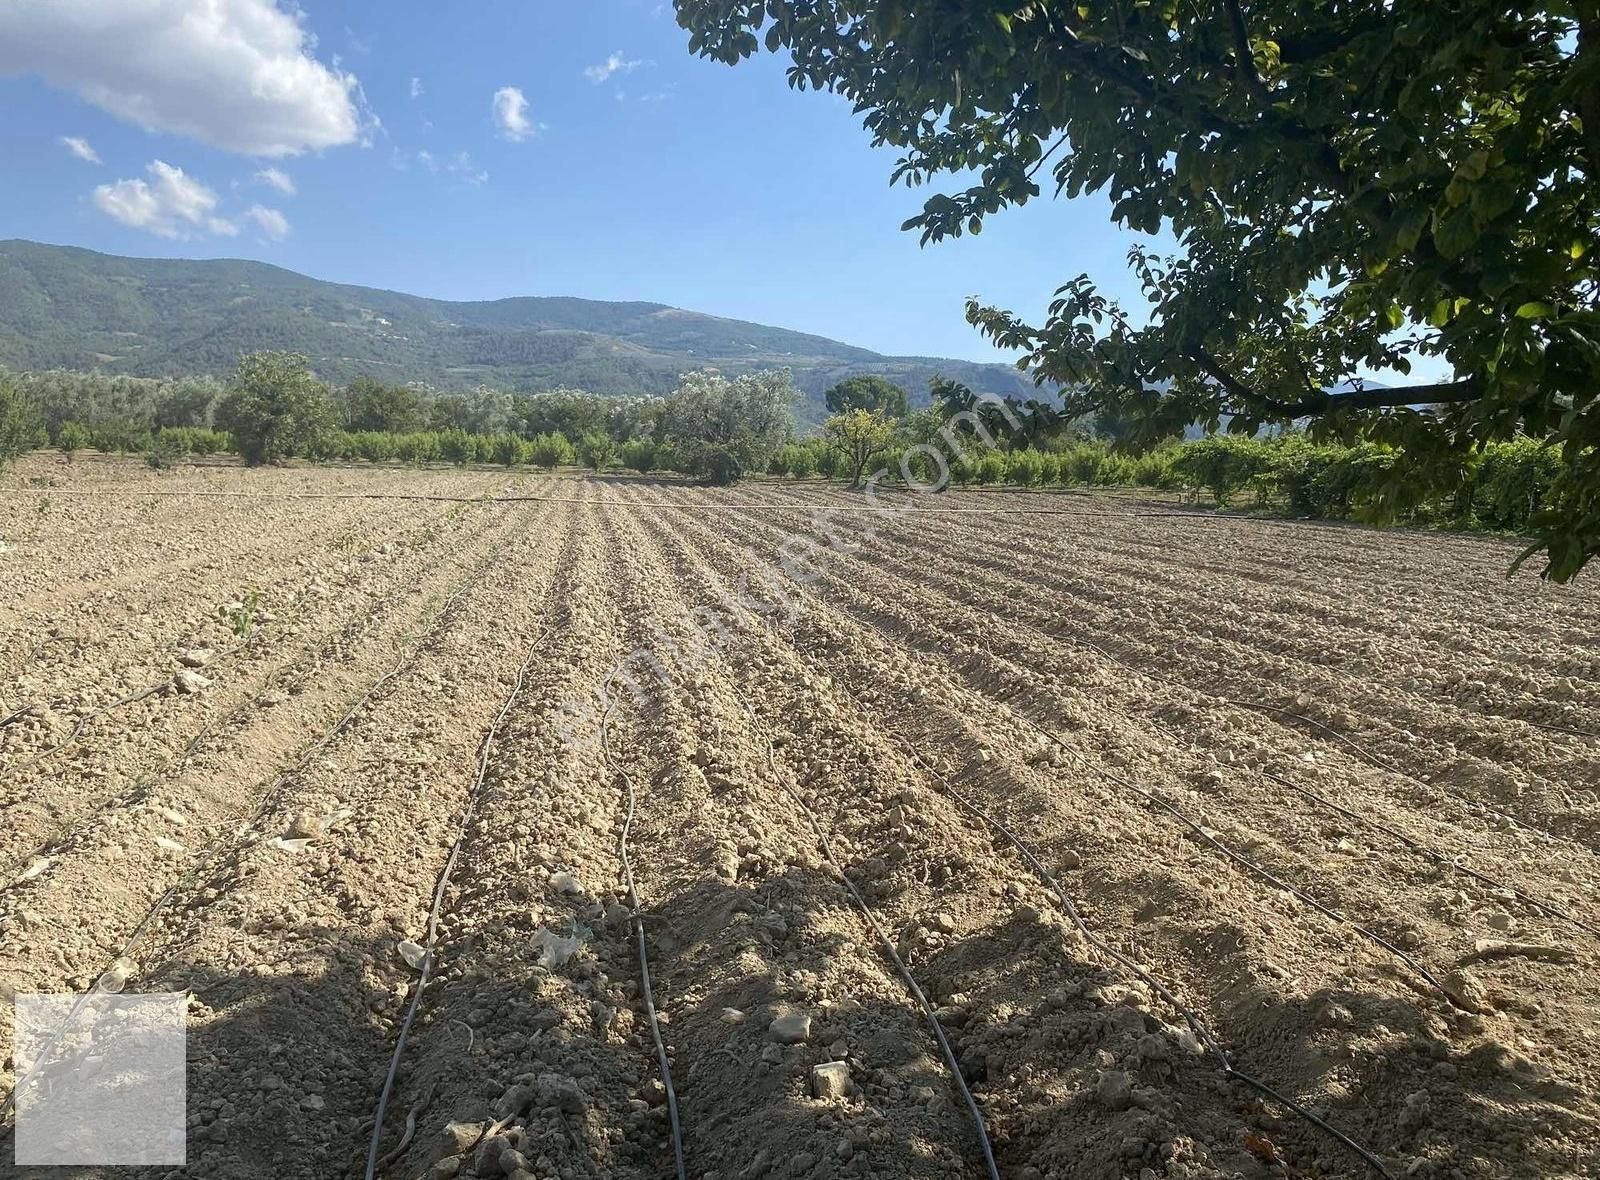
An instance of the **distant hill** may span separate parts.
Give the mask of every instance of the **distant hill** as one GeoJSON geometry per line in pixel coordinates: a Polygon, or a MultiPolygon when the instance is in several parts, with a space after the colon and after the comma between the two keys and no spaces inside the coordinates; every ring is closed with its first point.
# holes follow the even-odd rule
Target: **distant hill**
{"type": "Polygon", "coordinates": [[[881,373],[910,389],[915,400],[926,402],[928,378],[938,373],[985,392],[1031,394],[1033,385],[1009,366],[922,357],[892,357],[810,334],[702,314],[655,303],[597,301],[564,297],[521,297],[482,302],[453,302],[328,282],[255,261],[136,259],[20,240],[0,241],[0,365],[13,368],[72,368],[151,376],[230,372],[241,352],[270,348],[304,352],[323,378],[339,384],[363,373],[398,382],[419,381],[441,390],[464,390],[486,385],[523,392],[563,385],[605,394],[666,393],[682,371],[710,366],[729,374],[786,366],[809,399],[807,418],[819,416],[821,392],[844,376],[881,373]]]}

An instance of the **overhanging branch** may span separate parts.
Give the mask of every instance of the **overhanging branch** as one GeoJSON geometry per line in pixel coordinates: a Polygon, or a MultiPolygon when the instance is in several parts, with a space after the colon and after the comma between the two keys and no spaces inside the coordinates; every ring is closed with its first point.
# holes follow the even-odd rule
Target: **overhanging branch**
{"type": "Polygon", "coordinates": [[[1480,396],[1478,383],[1471,378],[1448,382],[1396,387],[1373,387],[1336,393],[1320,390],[1309,390],[1294,401],[1287,401],[1258,392],[1230,372],[1202,346],[1195,345],[1185,353],[1202,371],[1248,410],[1263,416],[1285,419],[1316,416],[1347,410],[1393,408],[1416,405],[1453,404],[1471,401],[1480,396]]]}

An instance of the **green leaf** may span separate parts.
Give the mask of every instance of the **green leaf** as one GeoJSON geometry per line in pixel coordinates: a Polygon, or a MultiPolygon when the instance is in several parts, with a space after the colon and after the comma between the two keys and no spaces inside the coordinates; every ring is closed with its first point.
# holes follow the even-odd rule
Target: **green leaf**
{"type": "Polygon", "coordinates": [[[1554,308],[1549,304],[1542,301],[1531,301],[1521,304],[1516,311],[1516,317],[1522,319],[1540,319],[1547,318],[1554,314],[1554,308]]]}

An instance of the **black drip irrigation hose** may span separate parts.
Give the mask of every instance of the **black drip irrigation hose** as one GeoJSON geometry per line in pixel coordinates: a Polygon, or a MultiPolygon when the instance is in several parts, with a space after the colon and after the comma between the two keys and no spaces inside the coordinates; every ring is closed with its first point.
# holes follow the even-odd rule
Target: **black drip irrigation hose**
{"type": "Polygon", "coordinates": [[[189,867],[157,898],[100,975],[92,990],[80,996],[38,1055],[31,1068],[17,1082],[0,1107],[0,1120],[4,1120],[14,1107],[20,1091],[49,1059],[67,1030],[94,995],[120,990],[122,984],[105,986],[107,978],[130,954],[175,897],[209,870],[218,855],[257,823],[276,799],[279,791],[300,772],[374,700],[380,691],[413,664],[422,650],[436,638],[458,599],[470,589],[489,562],[487,558],[447,596],[423,638],[365,690],[333,726],[306,747],[290,767],[277,775],[258,799],[256,807],[235,829],[231,841],[214,840],[189,867]]]}
{"type": "Polygon", "coordinates": [[[601,752],[606,763],[620,778],[626,790],[626,813],[619,844],[627,902],[634,931],[642,984],[641,991],[665,1092],[677,1180],[687,1180],[683,1135],[676,1093],[664,1040],[662,1036],[653,995],[644,925],[632,869],[629,844],[637,807],[637,795],[633,779],[611,753],[609,743],[609,728],[615,701],[610,692],[610,687],[617,674],[614,670],[601,685],[601,695],[604,702],[600,727],[601,752]]]}
{"type": "MultiPolygon", "coordinates": [[[[1388,1180],[1394,1180],[1393,1175],[1377,1155],[1323,1118],[1259,1079],[1238,1069],[1220,1045],[1198,1013],[1178,999],[1174,993],[1147,970],[1100,938],[1091,931],[1058,881],[1049,871],[1032,849],[1005,825],[991,816],[954,787],[950,780],[922,759],[902,736],[893,734],[897,743],[913,762],[940,783],[958,804],[1011,843],[1032,869],[1054,892],[1063,910],[1081,934],[1090,944],[1133,973],[1182,1015],[1194,1034],[1207,1048],[1225,1075],[1236,1079],[1304,1119],[1333,1138],[1362,1159],[1369,1167],[1388,1180]]],[[[854,887],[837,866],[823,836],[825,850],[847,887],[871,918],[854,887]]],[[[885,943],[914,990],[916,985],[885,938],[885,943]]],[[[797,800],[821,835],[820,826],[805,803],[796,796],[797,800]]],[[[888,642],[894,643],[893,638],[873,623],[862,620],[888,642]]],[[[1444,995],[1444,989],[1419,965],[1414,964],[1444,995]]],[[[971,1098],[960,1078],[959,1068],[955,1068],[955,1074],[970,1102],[971,1098]]],[[[1012,715],[1031,725],[1035,723],[1012,710],[1012,715]]],[[[1045,730],[1035,725],[1036,729],[1062,744],[1045,730]]],[[[938,1034],[942,1046],[946,1044],[941,1030],[938,1034]]],[[[768,750],[769,764],[772,757],[769,740],[768,750]]],[[[974,1116],[978,1117],[976,1107],[973,1103],[974,1116]]],[[[1396,952],[1409,961],[1409,956],[1396,952]]],[[[923,998],[919,989],[916,994],[923,998]]]]}
{"type": "Polygon", "coordinates": [[[804,813],[830,866],[847,891],[916,1000],[938,1044],[954,1084],[961,1095],[972,1119],[987,1172],[991,1180],[1001,1180],[991,1142],[982,1113],[962,1074],[959,1061],[929,1001],[891,940],[837,858],[825,830],[813,810],[778,770],[770,736],[758,720],[748,702],[736,694],[736,699],[745,713],[751,725],[763,738],[768,767],[774,782],[804,813]]]}
{"type": "Polygon", "coordinates": [[[903,737],[895,733],[895,739],[910,760],[941,785],[947,794],[982,823],[994,830],[1011,844],[1035,873],[1055,894],[1062,908],[1079,932],[1090,945],[1135,975],[1183,1017],[1198,1040],[1204,1044],[1225,1076],[1234,1078],[1311,1123],[1357,1155],[1378,1174],[1393,1180],[1392,1174],[1377,1155],[1323,1118],[1259,1079],[1238,1069],[1197,1012],[1177,998],[1175,994],[1150,972],[1092,932],[1057,879],[1044,865],[1034,850],[1007,826],[976,805],[945,776],[925,761],[903,737]]]}
{"type": "MultiPolygon", "coordinates": [[[[555,629],[552,625],[543,630],[532,640],[518,669],[513,686],[488,728],[480,745],[476,770],[458,826],[456,837],[437,881],[429,914],[423,960],[418,979],[402,1022],[374,1114],[374,1123],[365,1166],[365,1180],[374,1180],[379,1166],[379,1154],[387,1106],[397,1079],[405,1048],[423,995],[431,979],[435,963],[439,924],[445,896],[471,821],[475,817],[500,727],[516,703],[538,648],[555,629]]],[[[384,1161],[394,1158],[393,1151],[384,1161]]]]}
{"type": "MultiPolygon", "coordinates": [[[[1600,851],[1572,839],[1525,822],[1484,802],[1428,782],[1374,754],[1329,726],[1312,718],[1285,708],[1262,702],[1214,694],[1170,677],[1148,671],[1120,658],[1094,642],[1075,635],[1052,633],[1024,620],[996,612],[997,616],[1050,642],[1066,642],[1095,652],[1110,662],[1134,674],[1164,685],[1192,692],[1215,703],[1268,714],[1306,725],[1343,746],[1361,761],[1429,790],[1440,791],[1472,810],[1482,811],[1553,844],[1561,844],[1591,855],[1600,855],[1600,851]]],[[[1357,710],[1371,721],[1371,715],[1357,710]]]]}
{"type": "Polygon", "coordinates": [[[876,504],[820,504],[760,502],[706,503],[526,494],[494,496],[467,496],[421,493],[299,492],[260,493],[207,490],[190,491],[125,489],[114,493],[79,489],[54,489],[54,494],[121,497],[134,495],[164,497],[285,500],[384,500],[441,502],[522,503],[574,503],[602,507],[629,507],[691,511],[862,512],[881,514],[898,511],[900,515],[978,515],[993,516],[1030,515],[1138,519],[1195,519],[1222,522],[1267,523],[1291,526],[1305,522],[1200,511],[1164,510],[1137,511],[1057,508],[1036,506],[980,507],[939,507],[895,510],[876,504]]]}
{"type": "MultiPolygon", "coordinates": [[[[1570,923],[1596,937],[1600,937],[1600,929],[1574,915],[1556,903],[1539,897],[1466,865],[1459,857],[1449,857],[1407,836],[1381,821],[1361,814],[1291,781],[1263,769],[1264,776],[1339,814],[1389,835],[1411,851],[1434,864],[1449,867],[1493,888],[1506,890],[1531,907],[1553,917],[1570,923]]],[[[1370,764],[1426,787],[1427,783],[1371,755],[1336,731],[1310,718],[1273,706],[1231,698],[1211,697],[1216,701],[1238,707],[1281,714],[1324,731],[1370,764]]],[[[1072,636],[1056,636],[1022,620],[1000,616],[1051,641],[1065,641],[1089,648],[1120,667],[1163,685],[1180,688],[1207,696],[1212,695],[1179,681],[1143,670],[1122,660],[1091,641],[1072,636]]],[[[1554,840],[1562,840],[1581,851],[1589,851],[1585,846],[1561,837],[1547,836],[1554,840]]],[[[1174,736],[1161,722],[1149,720],[1155,730],[1174,736]]],[[[1449,793],[1470,808],[1480,806],[1476,801],[1449,793]]],[[[863,620],[884,635],[883,629],[863,620]]]]}
{"type": "Polygon", "coordinates": [[[1381,821],[1364,816],[1310,789],[1272,772],[1261,770],[1262,776],[1344,817],[1382,832],[1422,858],[1438,866],[1452,869],[1493,888],[1508,891],[1525,904],[1554,918],[1568,922],[1600,939],[1600,930],[1554,903],[1529,894],[1505,882],[1472,868],[1456,858],[1449,857],[1381,821]]]}

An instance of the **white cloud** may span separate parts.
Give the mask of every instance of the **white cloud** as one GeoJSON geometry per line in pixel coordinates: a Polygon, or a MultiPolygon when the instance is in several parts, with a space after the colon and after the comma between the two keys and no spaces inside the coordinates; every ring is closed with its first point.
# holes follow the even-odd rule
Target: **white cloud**
{"type": "Polygon", "coordinates": [[[58,141],[76,158],[89,163],[100,164],[101,159],[89,143],[81,137],[69,136],[61,136],[58,141]]]}
{"type": "Polygon", "coordinates": [[[219,197],[209,187],[185,174],[181,169],[156,159],[146,168],[152,179],[125,179],[99,186],[92,193],[97,208],[122,224],[173,239],[196,231],[233,237],[238,231],[234,223],[215,215],[219,197]]]}
{"type": "Polygon", "coordinates": [[[420,77],[413,76],[410,80],[409,92],[411,99],[416,100],[423,94],[423,85],[420,77]]]}
{"type": "Polygon", "coordinates": [[[624,58],[622,51],[618,50],[608,56],[603,63],[585,68],[584,76],[594,83],[601,83],[618,73],[629,74],[645,63],[641,60],[630,60],[624,58]]]}
{"type": "Polygon", "coordinates": [[[286,172],[274,167],[268,167],[255,173],[255,180],[274,188],[285,195],[292,196],[296,194],[297,188],[292,178],[286,172]]]}
{"type": "MultiPolygon", "coordinates": [[[[467,151],[459,151],[452,156],[442,159],[426,149],[416,151],[416,161],[430,172],[453,174],[471,185],[483,185],[489,178],[488,172],[476,164],[467,151]]],[[[397,162],[397,166],[404,168],[404,162],[397,162]]]]}
{"type": "Polygon", "coordinates": [[[245,216],[254,222],[267,237],[274,241],[280,241],[290,233],[289,223],[281,211],[256,204],[247,210],[245,216]]]}
{"type": "Polygon", "coordinates": [[[492,101],[494,116],[504,138],[517,142],[530,138],[537,130],[527,116],[528,103],[522,91],[518,87],[507,86],[495,91],[492,101]]]}
{"type": "Polygon", "coordinates": [[[362,100],[357,80],[314,59],[314,40],[301,26],[297,8],[283,9],[274,0],[7,0],[0,4],[0,75],[35,74],[146,130],[168,132],[241,154],[275,157],[357,142],[363,134],[362,100]]]}

